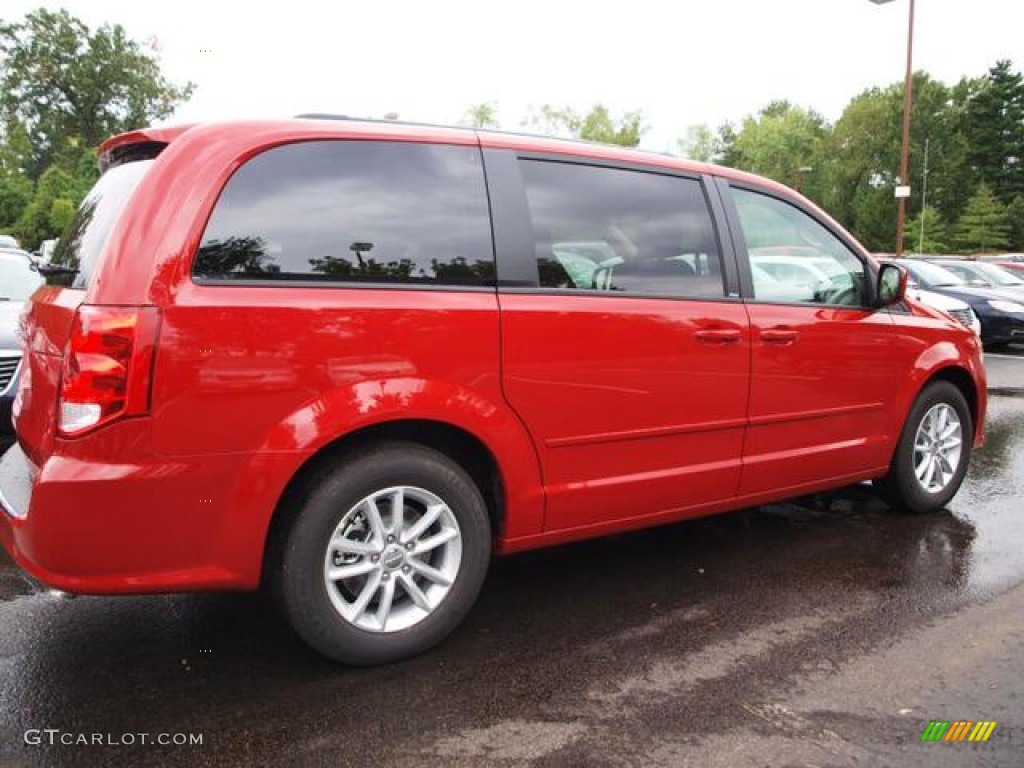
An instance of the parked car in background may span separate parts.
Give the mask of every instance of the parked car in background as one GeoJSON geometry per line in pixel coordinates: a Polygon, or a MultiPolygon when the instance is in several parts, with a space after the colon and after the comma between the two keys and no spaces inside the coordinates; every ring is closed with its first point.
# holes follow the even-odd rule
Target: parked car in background
{"type": "Polygon", "coordinates": [[[966,281],[947,269],[931,262],[915,259],[881,259],[886,263],[897,263],[907,270],[912,281],[912,286],[955,298],[967,303],[978,317],[981,325],[981,340],[985,345],[996,348],[1014,341],[1024,341],[1024,305],[1016,295],[995,289],[968,285],[966,281]]]}
{"type": "Polygon", "coordinates": [[[58,239],[47,239],[42,242],[37,250],[33,255],[39,264],[48,264],[51,260],[54,252],[58,243],[58,239]]]}
{"type": "Polygon", "coordinates": [[[19,257],[26,263],[33,266],[37,266],[37,260],[32,254],[20,248],[14,247],[0,247],[0,253],[19,257]]]}
{"type": "Polygon", "coordinates": [[[722,512],[870,480],[893,506],[918,512],[940,511],[961,487],[973,448],[983,443],[987,395],[980,340],[962,324],[906,294],[907,272],[899,265],[880,265],[830,217],[791,189],[752,174],[625,148],[475,130],[340,119],[299,119],[144,129],[116,137],[99,148],[101,175],[58,244],[53,261],[76,272],[70,287],[48,285],[35,293],[25,312],[26,372],[14,409],[18,441],[0,460],[0,540],[21,567],[60,590],[98,594],[254,589],[265,583],[300,637],[328,658],[364,665],[406,658],[441,642],[471,610],[493,556],[722,512]],[[815,267],[810,291],[802,275],[769,276],[754,258],[800,258],[815,267]]]}
{"type": "Polygon", "coordinates": [[[1024,273],[1024,262],[1006,261],[993,261],[992,263],[1005,269],[1015,273],[1024,273]]]}
{"type": "Polygon", "coordinates": [[[20,243],[16,238],[10,235],[0,234],[0,249],[20,249],[20,243]]]}
{"type": "Polygon", "coordinates": [[[11,418],[12,404],[16,394],[22,358],[22,343],[18,336],[18,325],[26,301],[44,282],[43,276],[17,252],[0,251],[0,438],[13,435],[11,418]]]}
{"type": "Polygon", "coordinates": [[[768,274],[778,282],[791,286],[798,286],[804,290],[808,301],[818,300],[821,291],[835,290],[839,285],[851,287],[854,279],[836,260],[822,257],[820,253],[814,249],[805,247],[790,249],[772,248],[750,248],[751,265],[768,274]]]}
{"type": "Polygon", "coordinates": [[[1005,254],[984,255],[980,256],[978,260],[988,263],[994,264],[1017,274],[1024,272],[1024,254],[1020,253],[1003,253],[1005,254]]]}
{"type": "Polygon", "coordinates": [[[923,289],[915,285],[909,285],[908,290],[908,295],[926,305],[941,310],[945,312],[964,325],[970,328],[980,337],[981,333],[981,324],[976,314],[966,302],[946,295],[923,289]]]}
{"type": "Polygon", "coordinates": [[[981,261],[942,259],[929,259],[929,262],[941,266],[965,280],[972,287],[987,287],[1010,292],[1024,300],[1024,279],[994,263],[981,261]]]}

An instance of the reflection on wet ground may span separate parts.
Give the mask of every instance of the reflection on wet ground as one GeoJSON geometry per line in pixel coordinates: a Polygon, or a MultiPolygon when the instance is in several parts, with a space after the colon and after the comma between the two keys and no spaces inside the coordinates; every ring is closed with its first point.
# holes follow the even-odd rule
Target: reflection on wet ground
{"type": "MultiPolygon", "coordinates": [[[[717,517],[508,558],[495,563],[480,600],[465,626],[436,651],[406,663],[376,670],[330,666],[302,647],[260,595],[227,595],[65,599],[41,589],[0,559],[0,763],[96,765],[126,753],[124,748],[25,747],[21,735],[29,727],[89,732],[203,732],[204,747],[131,752],[135,759],[179,765],[227,765],[292,760],[327,764],[404,763],[425,752],[444,762],[461,754],[444,739],[478,724],[532,720],[608,722],[625,703],[671,684],[688,733],[727,728],[746,691],[851,659],[952,608],[992,595],[1024,581],[1024,525],[1020,516],[1024,482],[1024,399],[992,398],[987,448],[975,457],[968,482],[947,512],[923,516],[892,514],[866,486],[717,517]]],[[[565,731],[550,731],[555,746],[565,731]]]]}

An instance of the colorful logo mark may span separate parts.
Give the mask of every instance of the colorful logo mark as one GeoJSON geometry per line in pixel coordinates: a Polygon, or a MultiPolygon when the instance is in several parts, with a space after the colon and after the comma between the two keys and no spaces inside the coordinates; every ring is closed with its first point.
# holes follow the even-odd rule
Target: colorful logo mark
{"type": "Polygon", "coordinates": [[[930,721],[921,736],[921,742],[936,742],[940,741],[953,742],[987,742],[997,725],[997,721],[930,721]]]}

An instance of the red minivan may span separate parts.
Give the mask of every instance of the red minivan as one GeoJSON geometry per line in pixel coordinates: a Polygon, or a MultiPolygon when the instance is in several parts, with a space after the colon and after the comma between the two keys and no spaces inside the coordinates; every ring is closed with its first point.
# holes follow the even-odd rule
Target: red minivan
{"type": "Polygon", "coordinates": [[[983,441],[985,378],[977,337],[957,322],[906,297],[903,270],[878,266],[852,237],[803,197],[766,179],[722,168],[620,148],[489,132],[353,120],[303,119],[146,129],[112,138],[100,148],[101,177],[64,234],[53,260],[75,274],[69,287],[45,286],[32,297],[23,320],[25,355],[14,415],[18,441],[0,461],[0,540],[24,570],[61,591],[97,594],[272,588],[296,632],[324,656],[358,665],[400,659],[430,648],[460,624],[481,588],[492,553],[507,553],[706,515],[871,479],[894,505],[921,512],[943,507],[961,486],[971,451],[983,441]]]}

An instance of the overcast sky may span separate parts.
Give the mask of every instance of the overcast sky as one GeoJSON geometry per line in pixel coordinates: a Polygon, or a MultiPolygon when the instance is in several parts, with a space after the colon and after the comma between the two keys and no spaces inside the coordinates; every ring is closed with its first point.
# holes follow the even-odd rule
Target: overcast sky
{"type": "MultiPolygon", "coordinates": [[[[516,130],[531,104],[571,105],[583,111],[598,100],[617,111],[642,109],[652,127],[643,145],[654,150],[672,149],[689,124],[738,121],[773,99],[787,98],[836,120],[846,103],[862,89],[902,81],[906,46],[908,0],[878,6],[868,0],[624,0],[617,2],[551,0],[479,1],[297,0],[264,3],[179,0],[173,3],[149,3],[136,0],[66,0],[59,2],[0,0],[0,16],[9,21],[36,7],[65,8],[91,25],[120,22],[136,40],[155,40],[165,73],[175,81],[195,81],[198,90],[174,118],[183,121],[247,117],[278,117],[313,111],[378,117],[392,111],[409,120],[453,123],[474,103],[495,101],[504,127],[516,130]]],[[[983,74],[1000,58],[1011,59],[1017,69],[1024,68],[1024,0],[917,0],[914,66],[946,82],[983,74]]]]}

